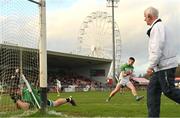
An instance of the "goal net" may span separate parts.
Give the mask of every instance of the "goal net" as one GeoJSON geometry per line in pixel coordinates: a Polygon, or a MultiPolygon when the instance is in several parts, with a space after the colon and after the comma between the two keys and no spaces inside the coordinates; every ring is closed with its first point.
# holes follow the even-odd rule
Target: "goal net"
{"type": "Polygon", "coordinates": [[[39,55],[38,44],[40,37],[40,29],[39,6],[30,2],[27,0],[0,0],[0,111],[2,112],[15,111],[19,111],[16,106],[12,98],[17,95],[18,96],[21,89],[21,85],[23,82],[21,78],[22,73],[31,85],[36,86],[38,85],[39,71],[39,55]]]}

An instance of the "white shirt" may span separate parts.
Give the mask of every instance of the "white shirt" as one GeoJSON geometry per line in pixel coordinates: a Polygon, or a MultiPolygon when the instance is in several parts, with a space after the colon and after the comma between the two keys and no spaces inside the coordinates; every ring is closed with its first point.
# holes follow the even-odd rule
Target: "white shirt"
{"type": "Polygon", "coordinates": [[[57,87],[60,88],[61,88],[61,81],[60,81],[56,79],[57,83],[57,87]]]}
{"type": "Polygon", "coordinates": [[[169,31],[167,29],[162,22],[157,22],[154,26],[153,25],[155,22],[159,19],[156,19],[151,26],[152,27],[153,26],[151,33],[150,31],[149,45],[149,49],[148,47],[149,53],[149,67],[154,69],[156,71],[168,69],[173,68],[178,66],[176,55],[176,51],[173,46],[173,41],[169,31]]]}

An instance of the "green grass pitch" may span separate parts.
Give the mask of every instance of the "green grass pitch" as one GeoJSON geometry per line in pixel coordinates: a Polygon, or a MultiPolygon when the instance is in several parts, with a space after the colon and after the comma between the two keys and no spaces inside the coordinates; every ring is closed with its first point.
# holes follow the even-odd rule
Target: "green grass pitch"
{"type": "MultiPolygon", "coordinates": [[[[72,107],[71,105],[67,104],[64,105],[59,107],[53,108],[48,109],[50,110],[54,110],[68,116],[81,117],[147,117],[146,97],[146,91],[141,91],[137,92],[141,95],[144,95],[145,97],[142,101],[136,102],[130,91],[128,91],[123,94],[118,93],[114,96],[110,102],[106,103],[105,100],[109,94],[111,92],[85,92],[65,93],[61,93],[61,97],[67,97],[71,95],[73,96],[73,97],[76,101],[78,106],[76,107],[72,107]]],[[[178,105],[174,102],[170,100],[162,94],[161,114],[161,117],[180,117],[180,105],[178,105]]],[[[48,95],[50,99],[56,100],[54,99],[58,98],[56,93],[52,93],[48,95]]]]}
{"type": "MultiPolygon", "coordinates": [[[[62,115],[61,116],[63,117],[65,116],[70,117],[147,117],[146,96],[146,91],[138,91],[139,95],[144,95],[145,97],[142,101],[136,102],[130,91],[126,91],[123,95],[119,93],[118,93],[112,98],[110,102],[106,103],[105,100],[108,96],[110,92],[105,92],[95,91],[93,92],[80,92],[62,93],[61,92],[60,97],[65,98],[71,96],[76,100],[78,106],[74,107],[69,104],[66,104],[59,107],[56,107],[48,108],[48,111],[56,111],[56,113],[61,113],[62,115]]],[[[161,105],[161,117],[180,117],[180,106],[163,95],[162,94],[161,105]]],[[[42,115],[38,112],[29,116],[34,117],[39,117],[41,116],[52,117],[56,115],[48,114],[44,114],[42,115]]],[[[54,100],[58,98],[56,93],[49,93],[48,96],[49,99],[54,100]]]]}

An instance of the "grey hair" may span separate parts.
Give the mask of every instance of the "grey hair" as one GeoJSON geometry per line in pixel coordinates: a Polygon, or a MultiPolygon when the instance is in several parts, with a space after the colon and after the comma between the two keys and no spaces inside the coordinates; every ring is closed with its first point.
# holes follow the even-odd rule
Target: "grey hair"
{"type": "Polygon", "coordinates": [[[144,12],[145,14],[157,17],[158,19],[159,13],[159,12],[156,8],[152,7],[148,7],[144,12]]]}

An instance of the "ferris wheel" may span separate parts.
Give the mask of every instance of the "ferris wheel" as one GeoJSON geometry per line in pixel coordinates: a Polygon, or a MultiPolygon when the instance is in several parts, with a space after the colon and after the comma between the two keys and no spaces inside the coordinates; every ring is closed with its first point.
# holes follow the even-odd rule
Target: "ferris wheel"
{"type": "MultiPolygon", "coordinates": [[[[85,19],[82,23],[79,31],[78,40],[78,48],[77,50],[78,54],[83,55],[95,57],[99,58],[103,58],[112,59],[113,48],[112,47],[112,16],[110,16],[107,12],[97,11],[98,12],[93,12],[85,18],[85,19]]],[[[116,22],[115,23],[114,27],[115,29],[115,43],[116,67],[119,67],[120,63],[121,55],[121,42],[120,31],[118,26],[116,22]]]]}

